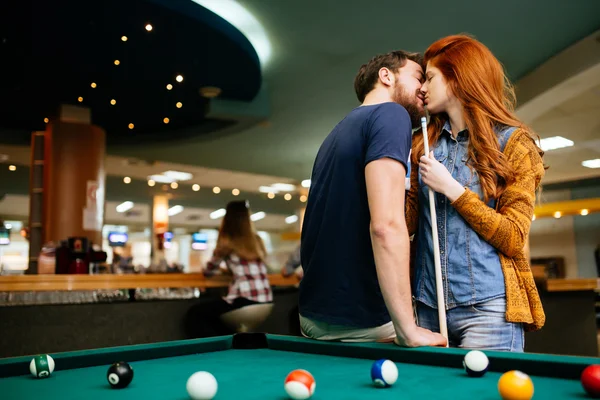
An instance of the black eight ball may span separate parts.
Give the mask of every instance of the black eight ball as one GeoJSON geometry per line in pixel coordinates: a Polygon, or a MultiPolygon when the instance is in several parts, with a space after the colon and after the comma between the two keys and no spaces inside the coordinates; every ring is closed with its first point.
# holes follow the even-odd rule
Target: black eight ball
{"type": "Polygon", "coordinates": [[[132,380],[134,375],[133,370],[129,364],[125,362],[117,362],[110,366],[107,372],[107,379],[110,385],[114,388],[124,388],[128,386],[132,380]]]}

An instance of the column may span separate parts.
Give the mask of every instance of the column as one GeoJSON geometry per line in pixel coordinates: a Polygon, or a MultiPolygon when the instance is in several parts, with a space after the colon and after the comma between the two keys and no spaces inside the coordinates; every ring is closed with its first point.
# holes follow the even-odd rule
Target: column
{"type": "Polygon", "coordinates": [[[105,131],[99,127],[91,125],[89,109],[72,106],[62,106],[59,120],[49,122],[44,137],[44,205],[43,210],[44,242],[65,240],[69,237],[78,236],[87,237],[92,243],[102,245],[102,230],[104,214],[105,178],[104,162],[105,156],[105,131]]]}
{"type": "Polygon", "coordinates": [[[163,235],[168,229],[168,217],[169,199],[168,195],[157,195],[153,197],[151,219],[152,217],[151,226],[151,263],[156,266],[160,261],[165,258],[163,242],[163,235]]]}
{"type": "MultiPolygon", "coordinates": [[[[104,163],[106,147],[104,129],[91,124],[90,110],[83,107],[64,105],[59,110],[57,117],[49,121],[43,135],[43,146],[32,142],[32,171],[44,170],[40,177],[32,173],[30,192],[32,207],[30,218],[34,217],[30,222],[31,228],[37,229],[41,237],[41,242],[31,243],[34,247],[29,255],[35,259],[41,249],[36,248],[49,241],[58,242],[75,236],[87,238],[91,243],[101,245],[104,216],[105,176],[104,163]],[[43,159],[40,159],[40,152],[43,152],[43,159]],[[41,201],[34,201],[41,196],[41,201]]],[[[28,273],[38,273],[34,263],[30,263],[31,269],[28,273]]],[[[39,133],[34,133],[33,139],[37,140],[39,133]]]]}

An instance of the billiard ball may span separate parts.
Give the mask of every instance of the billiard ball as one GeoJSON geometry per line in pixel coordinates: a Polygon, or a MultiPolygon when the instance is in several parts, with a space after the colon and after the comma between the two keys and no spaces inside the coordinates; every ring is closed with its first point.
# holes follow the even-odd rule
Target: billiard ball
{"type": "Polygon", "coordinates": [[[376,360],[372,365],[371,372],[371,378],[374,385],[381,388],[388,387],[392,385],[397,381],[398,375],[398,370],[396,366],[392,361],[384,359],[376,360]]]}
{"type": "Polygon", "coordinates": [[[513,370],[505,373],[501,376],[498,382],[498,390],[503,400],[529,400],[533,397],[534,391],[534,387],[532,381],[528,375],[520,371],[513,370]]]}
{"type": "Polygon", "coordinates": [[[468,375],[472,377],[480,377],[484,375],[488,370],[489,362],[488,358],[484,352],[477,350],[473,350],[468,352],[465,356],[463,360],[463,366],[468,375]]]}
{"type": "Polygon", "coordinates": [[[133,378],[134,374],[132,367],[128,363],[124,362],[118,362],[113,364],[108,368],[107,375],[107,379],[110,385],[114,388],[124,388],[128,386],[131,382],[133,378]]]}
{"type": "Polygon", "coordinates": [[[588,394],[590,396],[596,398],[600,398],[600,365],[590,365],[583,370],[581,377],[581,382],[584,389],[588,394]]]}
{"type": "Polygon", "coordinates": [[[289,373],[285,379],[284,388],[289,397],[295,400],[301,400],[310,398],[314,394],[316,383],[313,376],[308,371],[300,369],[298,369],[289,373]]]}
{"type": "Polygon", "coordinates": [[[192,400],[208,400],[213,399],[217,392],[218,388],[218,384],[216,378],[211,373],[204,371],[199,371],[191,375],[187,380],[186,387],[188,394],[192,400]]]}
{"type": "Polygon", "coordinates": [[[50,376],[54,370],[55,366],[55,363],[52,357],[48,355],[38,355],[33,358],[30,363],[30,372],[34,377],[39,378],[46,378],[50,376]]]}

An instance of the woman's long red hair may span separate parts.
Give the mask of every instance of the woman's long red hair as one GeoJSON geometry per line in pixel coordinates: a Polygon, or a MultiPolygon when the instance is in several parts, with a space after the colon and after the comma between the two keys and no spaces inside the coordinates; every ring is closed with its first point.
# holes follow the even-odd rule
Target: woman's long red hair
{"type": "MultiPolygon", "coordinates": [[[[438,40],[427,49],[424,56],[424,63],[439,68],[454,96],[461,102],[464,112],[463,116],[469,133],[468,156],[468,166],[476,170],[479,176],[486,203],[490,198],[498,198],[515,179],[515,172],[500,149],[494,126],[515,126],[529,131],[514,113],[516,98],[514,89],[504,72],[502,65],[485,45],[467,35],[453,35],[438,40]]],[[[429,143],[432,149],[438,140],[444,124],[448,117],[444,114],[432,115],[428,128],[429,143]]],[[[412,154],[412,160],[415,166],[425,150],[421,133],[415,135],[415,150],[412,154]]],[[[534,134],[529,135],[535,140],[534,134]]],[[[540,155],[544,153],[539,149],[540,155]]]]}

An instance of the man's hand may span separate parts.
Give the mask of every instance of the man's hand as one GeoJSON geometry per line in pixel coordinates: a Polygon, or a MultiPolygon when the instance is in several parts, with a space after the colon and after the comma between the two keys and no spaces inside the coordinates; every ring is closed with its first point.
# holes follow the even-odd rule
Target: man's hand
{"type": "Polygon", "coordinates": [[[420,327],[416,327],[416,329],[408,333],[405,338],[397,336],[394,343],[402,347],[417,347],[430,346],[445,347],[447,344],[447,340],[442,335],[420,327]]]}

